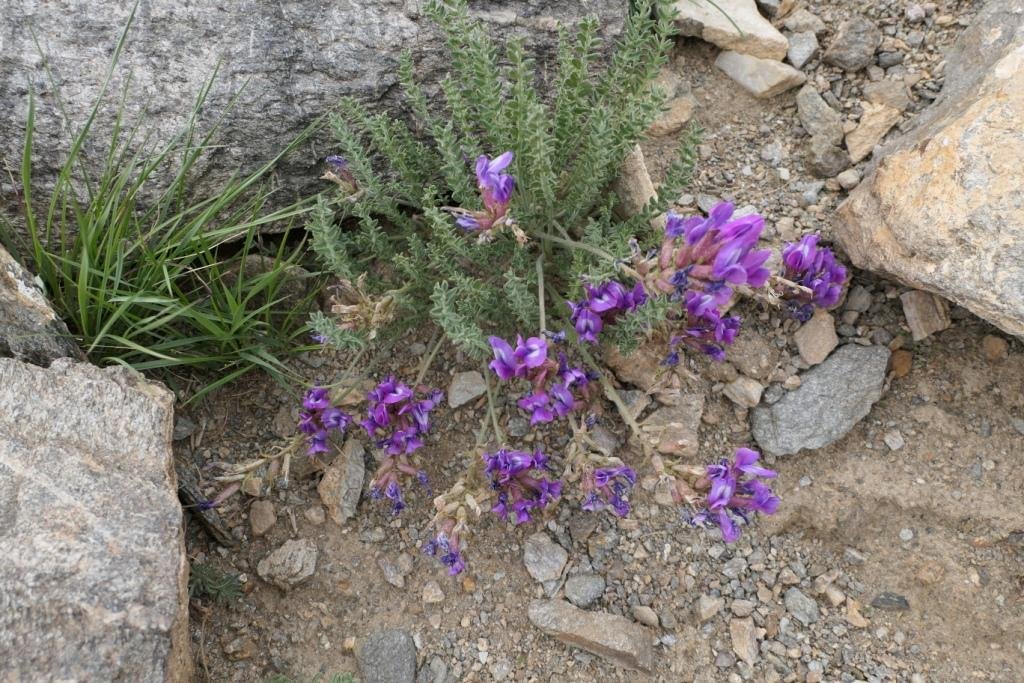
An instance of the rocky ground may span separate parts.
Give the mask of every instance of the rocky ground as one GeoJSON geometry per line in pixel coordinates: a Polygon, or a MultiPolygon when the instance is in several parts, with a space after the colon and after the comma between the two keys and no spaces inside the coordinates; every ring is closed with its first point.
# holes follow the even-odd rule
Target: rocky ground
{"type": "MultiPolygon", "coordinates": [[[[366,681],[639,681],[723,680],[1016,681],[1024,667],[1024,460],[1024,347],[962,309],[936,310],[900,286],[856,272],[845,303],[801,328],[755,301],[740,304],[746,327],[725,365],[691,365],[692,376],[655,384],[641,357],[613,365],[623,389],[647,389],[656,398],[640,416],[659,446],[696,465],[755,441],[780,453],[806,446],[811,449],[768,459],[780,471],[781,508],[727,547],[715,534],[688,527],[677,509],[662,504],[651,475],[610,410],[602,423],[604,443],[641,470],[634,515],[625,520],[585,513],[566,503],[542,523],[511,529],[488,514],[475,526],[466,573],[453,579],[420,552],[431,502],[420,492],[400,518],[366,498],[348,521],[336,496],[358,472],[359,453],[348,452],[325,476],[304,461],[294,462],[290,488],[267,493],[251,482],[220,509],[239,544],[219,547],[194,523],[188,531],[191,558],[242,576],[242,597],[225,605],[194,600],[191,625],[197,672],[203,681],[305,679],[347,671],[366,681]]],[[[972,3],[873,3],[863,12],[880,34],[864,68],[852,74],[822,59],[858,6],[838,0],[801,5],[776,22],[785,34],[809,34],[822,46],[814,55],[807,35],[791,41],[812,54],[800,68],[808,83],[767,99],[754,98],[714,65],[719,49],[695,38],[681,39],[666,83],[674,96],[673,117],[643,150],[655,182],[667,164],[680,127],[691,115],[705,130],[698,175],[679,207],[693,212],[723,198],[754,207],[768,219],[768,241],[777,244],[813,230],[832,235],[834,208],[856,182],[889,120],[897,135],[942,90],[943,52],[972,17],[972,3]]],[[[191,465],[243,461],[277,449],[294,433],[298,399],[265,382],[255,380],[235,386],[193,411],[178,433],[178,458],[191,465]]],[[[478,381],[460,374],[464,405],[444,404],[422,459],[436,489],[454,480],[485,411],[478,381]]],[[[452,393],[455,374],[478,370],[463,357],[443,350],[425,380],[452,393]]],[[[399,354],[377,369],[412,376],[425,355],[427,339],[410,338],[399,354]]],[[[349,359],[318,355],[303,359],[303,373],[332,381],[349,359]]],[[[523,422],[514,408],[504,411],[509,433],[522,434],[523,422]]],[[[549,452],[557,453],[566,435],[542,433],[549,452]]]]}

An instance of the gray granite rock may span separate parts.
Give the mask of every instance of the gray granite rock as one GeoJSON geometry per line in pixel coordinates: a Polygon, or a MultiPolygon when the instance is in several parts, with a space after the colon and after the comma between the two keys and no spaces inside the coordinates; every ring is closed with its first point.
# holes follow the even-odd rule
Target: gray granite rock
{"type": "Polygon", "coordinates": [[[60,357],[47,369],[10,359],[0,359],[0,557],[0,680],[75,680],[188,681],[192,672],[187,606],[188,567],[183,540],[182,510],[177,498],[171,443],[174,397],[165,389],[122,367],[102,369],[60,357]]]}
{"type": "Polygon", "coordinates": [[[872,21],[862,16],[855,16],[843,23],[822,58],[828,63],[839,67],[847,71],[854,72],[864,68],[873,62],[875,52],[882,40],[882,33],[872,21]]]}
{"type": "Polygon", "coordinates": [[[487,386],[481,373],[477,371],[466,371],[455,374],[450,384],[447,398],[451,408],[459,407],[486,393],[487,386]]]}
{"type": "Polygon", "coordinates": [[[566,582],[564,588],[566,597],[574,604],[579,607],[585,608],[590,606],[604,595],[606,584],[605,580],[601,575],[589,574],[572,575],[566,582]]]}
{"type": "Polygon", "coordinates": [[[888,348],[875,346],[870,347],[848,344],[835,351],[827,360],[803,374],[801,386],[770,406],[760,406],[751,412],[752,435],[763,450],[774,455],[792,454],[804,449],[821,448],[842,437],[868,414],[872,405],[880,398],[890,354],[888,348]]]}
{"type": "Polygon", "coordinates": [[[65,357],[84,359],[84,355],[73,340],[66,326],[56,315],[32,274],[25,269],[0,244],[0,357],[10,357],[45,367],[55,359],[65,357]]]}
{"type": "Polygon", "coordinates": [[[535,600],[528,606],[528,618],[535,627],[563,642],[581,648],[611,661],[620,666],[649,673],[654,667],[653,637],[652,632],[624,617],[606,613],[581,610],[562,600],[535,600]]]}
{"type": "Polygon", "coordinates": [[[346,441],[335,459],[327,468],[318,486],[318,493],[330,516],[335,523],[342,525],[355,515],[361,495],[365,474],[365,449],[359,440],[351,438],[346,441]]]}
{"type": "Polygon", "coordinates": [[[318,552],[315,542],[308,539],[290,539],[281,546],[272,552],[259,562],[257,566],[257,572],[260,577],[284,590],[288,590],[311,577],[315,571],[318,552]]]}
{"type": "MultiPolygon", "coordinates": [[[[399,56],[404,49],[412,50],[418,75],[429,86],[449,70],[450,61],[434,24],[423,14],[421,1],[381,0],[374,2],[239,0],[218,3],[151,0],[141,3],[105,101],[93,126],[97,147],[107,146],[123,88],[129,88],[124,100],[128,122],[144,107],[154,134],[151,144],[166,142],[184,126],[203,83],[220,67],[200,122],[205,129],[226,113],[221,145],[198,176],[198,189],[217,187],[240,167],[247,173],[272,158],[305,127],[347,95],[368,102],[375,111],[405,112],[397,92],[399,56]],[[228,102],[243,81],[249,81],[234,109],[227,111],[228,102]]],[[[99,94],[113,48],[134,4],[120,0],[69,1],[5,0],[0,27],[0,135],[0,157],[19,159],[30,87],[36,92],[36,175],[42,182],[53,177],[67,147],[56,95],[43,69],[55,73],[69,119],[82,124],[99,94]],[[43,56],[34,44],[37,35],[43,56]]],[[[558,24],[573,27],[583,16],[597,16],[602,38],[613,39],[620,34],[629,6],[628,0],[545,0],[507,0],[500,3],[476,0],[469,4],[491,35],[520,36],[539,64],[555,63],[558,24]]],[[[314,183],[321,160],[331,149],[326,132],[285,161],[280,181],[314,183]]],[[[7,176],[0,177],[0,190],[6,190],[7,176]]]]}
{"type": "Polygon", "coordinates": [[[538,582],[544,582],[558,579],[568,559],[568,554],[566,550],[556,543],[545,532],[537,532],[526,539],[524,557],[524,565],[531,576],[538,582]]]}
{"type": "Polygon", "coordinates": [[[356,655],[363,683],[414,683],[416,675],[416,649],[413,638],[405,631],[398,628],[372,633],[358,644],[356,655]]]}
{"type": "Polygon", "coordinates": [[[825,102],[813,85],[807,84],[797,93],[796,100],[799,119],[805,130],[812,136],[820,136],[833,145],[838,145],[842,143],[844,135],[842,116],[825,102]]]}

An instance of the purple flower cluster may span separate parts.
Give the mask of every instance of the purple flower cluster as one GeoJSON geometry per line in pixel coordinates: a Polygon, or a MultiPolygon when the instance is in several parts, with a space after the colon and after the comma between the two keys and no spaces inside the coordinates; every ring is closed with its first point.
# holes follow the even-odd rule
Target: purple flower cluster
{"type": "Polygon", "coordinates": [[[491,160],[485,155],[479,156],[476,162],[476,175],[478,187],[481,193],[484,210],[475,212],[460,211],[456,220],[457,225],[468,231],[486,232],[501,224],[506,219],[508,207],[515,184],[514,177],[503,172],[511,163],[514,157],[513,152],[508,151],[491,160]]]}
{"type": "Polygon", "coordinates": [[[325,162],[327,166],[327,170],[323,178],[334,181],[344,188],[354,190],[359,186],[350,168],[347,160],[343,157],[339,155],[331,155],[326,157],[325,162]]]}
{"type": "Polygon", "coordinates": [[[329,451],[328,443],[329,431],[333,429],[343,433],[352,421],[351,417],[339,408],[331,405],[328,389],[318,386],[314,386],[308,390],[304,397],[303,402],[304,411],[300,413],[299,430],[307,435],[308,453],[311,456],[329,451]]]}
{"type": "Polygon", "coordinates": [[[544,479],[529,473],[534,470],[546,471],[548,458],[539,450],[534,453],[503,449],[492,454],[484,453],[485,473],[491,478],[491,486],[497,493],[497,500],[491,508],[492,512],[506,520],[511,512],[517,525],[531,520],[530,510],[541,510],[560,496],[562,483],[557,480],[544,479]]]}
{"type": "Polygon", "coordinates": [[[757,512],[769,515],[774,514],[781,501],[762,480],[776,478],[777,472],[757,465],[760,453],[746,448],[741,448],[736,451],[733,463],[726,460],[707,466],[705,479],[710,488],[706,496],[706,507],[690,520],[696,525],[718,525],[727,544],[736,541],[741,533],[736,522],[749,523],[751,514],[757,512]]]}
{"type": "Polygon", "coordinates": [[[581,506],[583,510],[596,511],[608,507],[619,517],[627,517],[631,509],[628,500],[624,497],[636,482],[636,475],[634,470],[626,466],[611,467],[598,468],[584,477],[582,487],[585,495],[581,506]]]}
{"type": "Polygon", "coordinates": [[[449,519],[440,525],[440,529],[435,537],[423,545],[423,552],[428,555],[437,558],[442,564],[448,568],[448,575],[453,576],[459,574],[465,569],[465,562],[460,551],[460,540],[458,532],[454,530],[456,526],[455,520],[449,519]]]}
{"type": "Polygon", "coordinates": [[[589,393],[590,376],[581,368],[570,366],[564,353],[559,353],[557,362],[549,357],[549,349],[547,341],[540,337],[532,337],[525,340],[518,335],[515,348],[499,337],[491,336],[489,342],[495,357],[489,366],[501,380],[507,381],[515,377],[529,381],[533,387],[532,393],[518,400],[517,405],[531,414],[531,424],[546,423],[565,416],[582,406],[589,393]]]}
{"type": "Polygon", "coordinates": [[[368,393],[369,404],[367,418],[360,423],[376,447],[384,449],[388,455],[408,454],[413,452],[423,445],[421,436],[430,429],[429,412],[443,399],[443,392],[435,390],[429,392],[426,398],[416,400],[412,389],[407,385],[396,380],[395,376],[389,376],[368,393]]]}
{"type": "Polygon", "coordinates": [[[740,318],[736,316],[724,317],[724,309],[738,286],[763,287],[771,273],[764,265],[772,252],[755,248],[764,228],[764,219],[756,214],[733,218],[734,208],[731,203],[720,203],[713,208],[707,217],[697,216],[686,219],[672,212],[668,214],[662,246],[657,255],[640,264],[639,271],[649,278],[649,284],[654,290],[681,300],[684,305],[678,316],[682,323],[680,333],[672,337],[669,354],[664,364],[673,365],[679,362],[678,346],[683,345],[702,352],[719,361],[725,358],[724,346],[732,343],[740,327],[740,318]]]}
{"type": "Polygon", "coordinates": [[[616,281],[608,281],[597,285],[585,285],[586,297],[578,303],[567,302],[571,312],[570,320],[581,340],[591,343],[597,343],[597,335],[605,325],[613,324],[619,315],[633,310],[646,302],[648,297],[641,282],[637,282],[631,291],[616,281]]]}
{"type": "Polygon", "coordinates": [[[786,291],[784,295],[795,317],[805,321],[812,315],[814,307],[830,308],[838,303],[847,277],[846,267],[836,261],[834,254],[829,248],[818,246],[820,234],[805,235],[798,243],[788,243],[783,247],[782,256],[785,278],[811,291],[786,291]]]}

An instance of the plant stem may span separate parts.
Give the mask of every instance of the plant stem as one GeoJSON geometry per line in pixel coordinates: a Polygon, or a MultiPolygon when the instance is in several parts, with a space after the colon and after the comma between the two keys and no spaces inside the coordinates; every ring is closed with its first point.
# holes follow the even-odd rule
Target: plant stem
{"type": "MultiPolygon", "coordinates": [[[[629,410],[621,396],[610,381],[603,372],[598,372],[598,378],[605,391],[606,396],[611,400],[616,407],[645,452],[647,451],[647,446],[639,426],[635,419],[629,410]]],[[[590,353],[586,350],[582,344],[577,341],[577,349],[587,363],[596,368],[596,363],[590,353]]]]}
{"type": "Polygon", "coordinates": [[[555,236],[548,233],[539,233],[539,237],[543,240],[562,245],[571,249],[580,249],[589,252],[613,262],[618,260],[615,256],[604,250],[589,244],[555,236]]]}
{"type": "Polygon", "coordinates": [[[541,338],[543,337],[546,330],[546,316],[544,292],[544,279],[543,262],[544,254],[538,256],[536,263],[536,268],[538,280],[538,294],[539,316],[541,338]]]}
{"type": "Polygon", "coordinates": [[[504,444],[505,440],[504,436],[500,428],[498,420],[497,412],[495,408],[493,395],[489,375],[487,371],[488,369],[485,364],[484,375],[487,392],[488,406],[488,412],[490,415],[496,439],[499,445],[504,444]]]}
{"type": "Polygon", "coordinates": [[[413,386],[418,385],[422,382],[441,346],[445,338],[438,330],[435,330],[434,336],[432,340],[433,346],[429,354],[422,362],[413,386]]]}

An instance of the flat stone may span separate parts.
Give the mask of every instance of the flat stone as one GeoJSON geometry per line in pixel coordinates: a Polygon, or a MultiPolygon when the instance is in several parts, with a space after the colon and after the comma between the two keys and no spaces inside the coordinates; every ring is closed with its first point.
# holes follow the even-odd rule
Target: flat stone
{"type": "Polygon", "coordinates": [[[725,50],[730,50],[755,57],[781,61],[786,55],[788,44],[784,36],[758,12],[755,0],[719,0],[715,3],[681,0],[673,6],[677,12],[676,19],[681,35],[698,37],[725,50]]]}
{"type": "Polygon", "coordinates": [[[382,572],[387,583],[397,588],[401,589],[405,587],[405,576],[407,572],[403,572],[399,566],[386,557],[382,557],[378,559],[378,565],[382,572]]]}
{"type": "Polygon", "coordinates": [[[485,394],[487,386],[485,380],[479,371],[456,372],[449,386],[448,395],[448,400],[450,408],[457,408],[485,394]]]}
{"type": "Polygon", "coordinates": [[[918,290],[914,290],[903,293],[900,298],[908,325],[911,330],[914,341],[920,341],[937,332],[947,329],[951,324],[948,305],[945,300],[930,293],[918,290]]]}
{"type": "Polygon", "coordinates": [[[737,657],[752,666],[759,658],[758,642],[756,635],[756,628],[751,617],[730,620],[730,633],[733,651],[737,657]]]}
{"type": "Polygon", "coordinates": [[[732,401],[741,407],[752,408],[759,404],[764,387],[760,382],[744,375],[740,375],[737,379],[726,385],[723,394],[732,401]]]}
{"type": "Polygon", "coordinates": [[[566,550],[556,543],[545,532],[537,532],[526,539],[524,554],[524,564],[528,572],[536,581],[541,582],[551,581],[559,578],[568,559],[568,554],[566,550]]]}
{"type": "Polygon", "coordinates": [[[315,570],[318,551],[315,543],[309,539],[290,539],[259,562],[257,566],[257,572],[260,577],[286,591],[298,585],[312,576],[315,570]]]}
{"type": "Polygon", "coordinates": [[[696,100],[692,94],[687,94],[673,98],[668,102],[666,111],[655,120],[648,129],[647,134],[652,137],[658,137],[673,134],[682,129],[684,125],[690,121],[696,107],[696,100]]]}
{"type": "Polygon", "coordinates": [[[415,643],[411,635],[402,629],[391,629],[373,633],[360,642],[356,650],[356,656],[360,671],[362,683],[415,683],[417,655],[415,643]]]}
{"type": "Polygon", "coordinates": [[[815,33],[811,31],[806,31],[792,34],[787,38],[789,43],[787,57],[791,65],[797,69],[801,69],[819,52],[819,44],[815,33]]]}
{"type": "Polygon", "coordinates": [[[691,456],[696,455],[699,444],[699,437],[698,433],[704,404],[703,394],[685,394],[676,405],[664,406],[655,411],[640,424],[642,433],[658,451],[665,454],[691,456]]]}
{"type": "Polygon", "coordinates": [[[804,449],[820,448],[842,437],[868,414],[872,405],[880,398],[890,355],[888,348],[875,346],[870,347],[848,344],[834,351],[827,360],[801,375],[801,386],[770,406],[760,406],[751,412],[751,425],[753,436],[762,449],[775,455],[792,454],[804,449]]]}
{"type": "Polygon", "coordinates": [[[567,599],[575,605],[582,608],[588,608],[603,596],[606,585],[605,579],[601,575],[591,574],[579,574],[571,576],[566,582],[564,589],[567,599]]]}
{"type": "Polygon", "coordinates": [[[805,626],[807,626],[818,621],[820,613],[816,601],[809,597],[797,588],[793,587],[787,590],[784,595],[784,603],[788,611],[799,621],[805,626]]]}
{"type": "Polygon", "coordinates": [[[771,374],[776,367],[779,357],[779,351],[763,335],[748,331],[741,330],[734,342],[727,350],[728,360],[742,374],[765,382],[769,380],[771,374]]]}
{"type": "MultiPolygon", "coordinates": [[[[9,358],[0,358],[0,552],[0,680],[21,681],[183,681],[191,679],[192,663],[188,625],[188,561],[185,554],[182,509],[178,501],[172,442],[174,396],[164,388],[123,367],[99,368],[59,356],[46,368],[9,358]]],[[[61,350],[61,346],[38,346],[21,357],[38,359],[61,350]]],[[[0,268],[0,291],[8,272],[0,268]]]]}
{"type": "Polygon", "coordinates": [[[835,234],[854,265],[918,289],[933,292],[966,308],[1009,333],[1024,336],[1024,207],[1020,200],[1020,188],[1024,186],[1024,136],[1020,135],[1020,121],[1024,120],[1024,15],[1017,2],[998,1],[981,4],[978,13],[945,56],[947,65],[942,92],[933,105],[916,117],[914,129],[890,142],[872,170],[839,208],[835,234]]]}
{"type": "Polygon", "coordinates": [[[631,609],[632,615],[636,621],[652,628],[657,628],[659,625],[659,619],[656,612],[650,607],[642,604],[636,604],[631,609]]]}
{"type": "Polygon", "coordinates": [[[869,103],[884,105],[901,112],[906,110],[910,104],[910,99],[907,93],[906,85],[901,81],[887,79],[875,82],[866,83],[862,88],[863,96],[869,103]]]}
{"type": "Polygon", "coordinates": [[[10,357],[47,368],[54,359],[67,357],[84,361],[84,355],[75,342],[64,322],[59,319],[36,282],[35,277],[20,265],[0,243],[0,357],[10,357]]]}
{"type": "Polygon", "coordinates": [[[825,53],[823,59],[828,63],[839,67],[847,71],[854,72],[864,68],[873,62],[875,52],[882,40],[882,34],[872,21],[862,16],[855,16],[842,24],[825,53]]]}
{"type": "Polygon", "coordinates": [[[735,599],[730,605],[730,609],[735,616],[740,617],[746,617],[751,615],[756,606],[755,603],[750,600],[742,599],[735,599]]]}
{"type": "Polygon", "coordinates": [[[361,441],[349,437],[333,462],[327,468],[317,488],[319,495],[331,518],[337,525],[342,525],[355,515],[362,490],[365,473],[365,451],[361,441]]]}
{"type": "Polygon", "coordinates": [[[767,59],[763,59],[730,51],[723,51],[716,60],[715,66],[755,97],[764,99],[773,97],[802,84],[807,80],[803,73],[784,63],[767,59]]]}
{"type": "Polygon", "coordinates": [[[620,168],[618,176],[614,182],[612,188],[618,199],[616,210],[621,217],[626,218],[637,215],[656,194],[654,186],[646,166],[643,153],[639,145],[635,145],[626,156],[620,168]]]}
{"type": "Polygon", "coordinates": [[[439,584],[436,580],[430,580],[424,584],[422,592],[422,599],[425,604],[435,604],[443,602],[445,598],[444,593],[439,584]]]}
{"type": "Polygon", "coordinates": [[[581,610],[562,600],[533,600],[528,607],[528,618],[533,625],[545,633],[565,643],[585,650],[606,659],[619,666],[647,673],[652,672],[654,665],[654,637],[650,631],[624,617],[601,612],[593,612],[581,610]]]}
{"type": "Polygon", "coordinates": [[[871,154],[875,147],[885,135],[902,117],[901,111],[885,104],[869,103],[865,104],[862,116],[856,128],[846,135],[846,144],[851,160],[855,163],[871,154]]]}
{"type": "Polygon", "coordinates": [[[794,341],[801,357],[807,364],[812,366],[817,365],[824,361],[837,346],[839,341],[835,329],[835,322],[833,316],[826,311],[818,309],[811,318],[800,327],[794,335],[794,341]]]}
{"type": "Polygon", "coordinates": [[[871,601],[871,606],[877,609],[889,611],[908,611],[910,608],[910,604],[905,596],[887,591],[879,594],[871,601]]]}
{"type": "Polygon", "coordinates": [[[809,170],[818,177],[829,178],[836,176],[850,166],[851,161],[847,152],[832,142],[826,137],[820,136],[812,136],[810,142],[807,163],[809,170]]]}
{"type": "Polygon", "coordinates": [[[277,518],[274,505],[271,501],[263,500],[257,500],[250,506],[249,515],[250,526],[253,536],[261,536],[267,533],[277,522],[277,518]]]}
{"type": "Polygon", "coordinates": [[[717,597],[709,595],[702,595],[698,600],[696,609],[698,620],[703,623],[709,620],[719,613],[724,605],[724,601],[721,597],[717,597]]]}
{"type": "Polygon", "coordinates": [[[816,34],[821,34],[828,30],[825,23],[816,15],[805,9],[801,8],[789,14],[783,21],[783,26],[789,31],[795,33],[810,32],[816,34]]]}
{"type": "Polygon", "coordinates": [[[824,101],[812,84],[805,84],[797,94],[796,99],[798,114],[801,124],[809,135],[823,138],[833,145],[838,145],[842,143],[844,137],[842,116],[824,101]]]}

